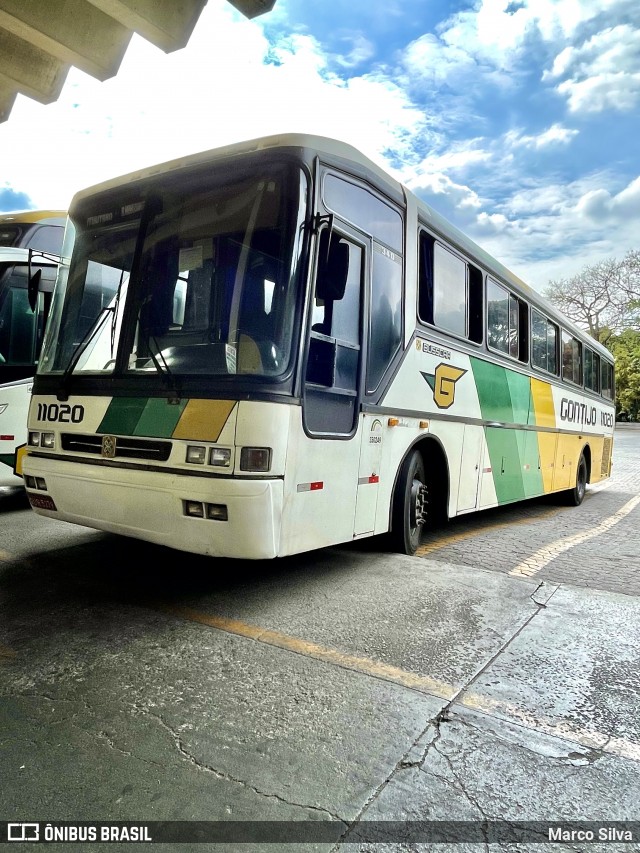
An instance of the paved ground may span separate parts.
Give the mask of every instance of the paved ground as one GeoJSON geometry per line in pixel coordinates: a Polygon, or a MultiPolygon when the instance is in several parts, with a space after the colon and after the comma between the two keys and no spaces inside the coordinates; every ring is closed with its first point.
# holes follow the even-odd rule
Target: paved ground
{"type": "MultiPolygon", "coordinates": [[[[469,850],[547,851],[548,827],[570,820],[593,822],[596,843],[566,842],[566,849],[595,851],[640,850],[640,822],[640,806],[640,598],[636,598],[640,556],[637,548],[640,484],[640,432],[620,431],[614,456],[615,474],[607,488],[591,491],[582,507],[568,510],[544,501],[456,521],[416,559],[377,551],[375,545],[331,549],[267,564],[207,560],[36,517],[15,494],[0,498],[0,821],[226,821],[233,829],[228,844],[159,843],[153,849],[185,851],[340,851],[344,853],[469,850]],[[634,832],[632,844],[599,842],[597,832],[634,832]],[[452,844],[432,844],[441,819],[452,844]],[[266,820],[280,833],[270,845],[266,820]],[[297,833],[286,846],[283,833],[297,833]]],[[[53,850],[125,850],[128,844],[72,844],[52,843],[53,850]]],[[[219,825],[190,823],[184,832],[219,831],[219,825]]]]}
{"type": "Polygon", "coordinates": [[[640,596],[640,527],[636,508],[640,502],[640,425],[622,425],[616,432],[612,479],[589,488],[582,507],[562,507],[554,497],[456,519],[443,531],[434,534],[421,550],[421,554],[431,560],[466,565],[528,577],[535,577],[543,581],[612,591],[640,596]]]}

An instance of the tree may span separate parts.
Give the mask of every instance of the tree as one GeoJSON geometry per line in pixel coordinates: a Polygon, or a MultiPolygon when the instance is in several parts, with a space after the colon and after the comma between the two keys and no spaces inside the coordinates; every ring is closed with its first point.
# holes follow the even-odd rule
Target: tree
{"type": "Polygon", "coordinates": [[[616,418],[622,420],[636,421],[640,420],[640,331],[627,329],[621,335],[613,336],[609,341],[609,347],[615,357],[616,395],[616,418]]]}
{"type": "Polygon", "coordinates": [[[585,267],[579,274],[569,279],[551,281],[544,294],[559,310],[578,325],[587,330],[592,337],[607,346],[616,359],[616,417],[635,421],[640,420],[640,250],[631,250],[621,261],[610,259],[585,267]]]}
{"type": "Polygon", "coordinates": [[[640,329],[640,250],[631,250],[622,260],[608,259],[586,267],[574,277],[550,282],[543,294],[569,318],[587,330],[592,337],[606,345],[612,335],[620,334],[627,328],[640,329]]]}

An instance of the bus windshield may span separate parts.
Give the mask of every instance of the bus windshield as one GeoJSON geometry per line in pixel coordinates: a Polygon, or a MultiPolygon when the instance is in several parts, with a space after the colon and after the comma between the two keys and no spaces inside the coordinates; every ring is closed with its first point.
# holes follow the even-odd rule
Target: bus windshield
{"type": "Polygon", "coordinates": [[[72,376],[84,374],[137,377],[162,372],[172,376],[241,374],[275,378],[287,372],[292,356],[293,327],[298,289],[295,285],[307,199],[306,180],[298,167],[262,160],[238,175],[231,165],[196,167],[187,173],[172,172],[84,198],[70,215],[76,231],[69,266],[61,272],[38,373],[72,376]]]}

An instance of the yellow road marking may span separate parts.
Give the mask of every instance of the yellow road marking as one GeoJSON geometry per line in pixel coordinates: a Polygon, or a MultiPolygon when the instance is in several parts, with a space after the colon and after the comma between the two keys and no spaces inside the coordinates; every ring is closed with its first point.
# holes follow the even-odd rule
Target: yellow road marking
{"type": "Polygon", "coordinates": [[[574,726],[562,720],[556,721],[547,717],[537,716],[531,712],[507,702],[503,702],[469,692],[456,699],[456,703],[469,709],[492,716],[496,713],[504,715],[509,722],[553,736],[573,741],[591,749],[599,750],[635,761],[640,761],[640,745],[624,738],[614,737],[598,731],[574,726]]]}
{"type": "Polygon", "coordinates": [[[204,613],[188,608],[168,606],[160,604],[156,608],[191,621],[197,622],[239,636],[249,638],[268,645],[283,649],[368,675],[383,679],[425,693],[449,700],[458,692],[458,688],[429,677],[410,672],[369,658],[351,655],[332,648],[322,646],[285,634],[236,620],[204,613]]]}
{"type": "Polygon", "coordinates": [[[570,726],[564,722],[538,716],[509,703],[505,703],[443,683],[435,679],[404,670],[372,659],[351,655],[288,635],[237,620],[208,614],[188,608],[170,606],[161,603],[153,605],[155,609],[235,635],[244,637],[357,672],[375,677],[449,701],[468,709],[492,716],[502,714],[507,721],[523,727],[541,732],[636,761],[640,760],[640,746],[623,738],[611,738],[602,732],[570,726]]]}
{"type": "Polygon", "coordinates": [[[640,494],[629,501],[613,515],[606,519],[599,525],[593,529],[564,538],[542,548],[522,562],[508,573],[512,576],[529,577],[533,576],[559,555],[575,546],[583,543],[605,532],[618,523],[632,511],[640,502],[640,494]]]}
{"type": "Polygon", "coordinates": [[[550,516],[558,513],[558,507],[532,517],[507,521],[503,521],[492,524],[488,524],[435,540],[419,547],[416,552],[416,556],[422,557],[447,546],[484,533],[498,529],[523,524],[531,523],[548,518],[550,516]]]}

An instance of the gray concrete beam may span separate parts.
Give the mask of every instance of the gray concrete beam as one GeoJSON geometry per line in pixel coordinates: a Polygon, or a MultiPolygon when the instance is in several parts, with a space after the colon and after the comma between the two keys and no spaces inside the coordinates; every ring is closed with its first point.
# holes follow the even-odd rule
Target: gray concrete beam
{"type": "Polygon", "coordinates": [[[188,42],[207,0],[140,0],[88,0],[92,5],[127,28],[134,31],[167,53],[183,48],[188,42]]]}
{"type": "Polygon", "coordinates": [[[13,100],[17,91],[45,104],[51,103],[58,98],[70,67],[46,52],[5,30],[0,29],[0,80],[5,91],[13,90],[13,100]]]}
{"type": "Polygon", "coordinates": [[[256,17],[272,10],[275,4],[275,0],[228,0],[232,5],[250,19],[256,17]]]}
{"type": "Polygon", "coordinates": [[[16,97],[16,91],[14,85],[9,85],[0,78],[0,123],[1,123],[7,120],[13,107],[16,97]]]}
{"type": "Polygon", "coordinates": [[[33,0],[3,0],[0,9],[0,27],[65,63],[73,65],[101,81],[116,75],[133,33],[85,0],[62,0],[55,5],[56,14],[52,14],[52,5],[33,0]]]}

